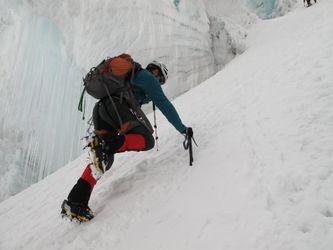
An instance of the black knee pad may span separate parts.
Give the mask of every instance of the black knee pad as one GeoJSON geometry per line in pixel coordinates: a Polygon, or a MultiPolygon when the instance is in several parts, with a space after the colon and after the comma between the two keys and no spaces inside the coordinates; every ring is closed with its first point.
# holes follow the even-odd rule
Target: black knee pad
{"type": "Polygon", "coordinates": [[[152,149],[155,145],[155,141],[154,137],[150,135],[151,136],[145,136],[145,148],[144,150],[146,151],[152,149]]]}
{"type": "Polygon", "coordinates": [[[121,147],[124,144],[125,140],[125,136],[123,135],[108,135],[108,134],[102,136],[102,140],[106,141],[105,142],[105,146],[104,150],[109,154],[115,154],[121,147]]]}

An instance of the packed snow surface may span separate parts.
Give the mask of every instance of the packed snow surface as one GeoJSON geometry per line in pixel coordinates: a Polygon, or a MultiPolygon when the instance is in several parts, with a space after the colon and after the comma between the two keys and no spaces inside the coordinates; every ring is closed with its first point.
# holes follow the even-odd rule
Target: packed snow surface
{"type": "Polygon", "coordinates": [[[323,0],[310,8],[299,8],[283,17],[259,23],[249,32],[248,49],[212,78],[176,99],[174,103],[185,124],[193,127],[199,147],[194,149],[195,162],[193,167],[188,166],[188,155],[182,148],[182,138],[158,112],[159,151],[118,154],[113,169],[104,175],[95,188],[90,204],[96,215],[92,221],[81,225],[62,220],[59,215],[61,202],[65,198],[85,167],[86,155],[82,156],[43,180],[0,204],[0,249],[156,249],[246,249],[261,250],[265,249],[330,250],[333,246],[333,110],[333,1],[323,0]]]}

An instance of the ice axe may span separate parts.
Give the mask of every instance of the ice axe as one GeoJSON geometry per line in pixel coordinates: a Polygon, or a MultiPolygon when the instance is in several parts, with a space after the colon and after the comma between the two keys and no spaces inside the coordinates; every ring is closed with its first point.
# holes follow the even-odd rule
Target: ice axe
{"type": "Polygon", "coordinates": [[[194,143],[198,148],[198,146],[193,136],[193,129],[191,127],[187,127],[184,135],[185,137],[185,141],[184,139],[183,145],[185,150],[189,150],[189,165],[192,166],[193,164],[194,158],[193,160],[193,156],[192,139],[194,143]]]}

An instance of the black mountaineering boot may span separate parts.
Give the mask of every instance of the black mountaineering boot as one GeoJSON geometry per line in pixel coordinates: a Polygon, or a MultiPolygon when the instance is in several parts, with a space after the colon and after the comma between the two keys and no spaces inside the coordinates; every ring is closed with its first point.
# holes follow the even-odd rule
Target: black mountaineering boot
{"type": "Polygon", "coordinates": [[[71,220],[73,219],[82,222],[91,220],[94,216],[92,211],[91,210],[88,206],[89,198],[90,200],[91,190],[91,185],[85,180],[81,178],[80,178],[74,186],[70,192],[68,196],[68,200],[64,200],[61,206],[61,213],[62,217],[66,217],[70,219],[71,220]]]}
{"type": "Polygon", "coordinates": [[[93,213],[89,207],[85,205],[78,203],[72,202],[65,200],[64,200],[61,206],[62,209],[61,214],[63,218],[66,217],[70,219],[71,220],[75,220],[79,222],[85,222],[90,220],[95,217],[94,216],[93,213]]]}

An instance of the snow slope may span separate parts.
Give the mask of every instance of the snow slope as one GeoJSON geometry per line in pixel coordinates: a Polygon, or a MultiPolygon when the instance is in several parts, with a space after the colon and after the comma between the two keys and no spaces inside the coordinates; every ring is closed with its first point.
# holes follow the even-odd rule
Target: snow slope
{"type": "Polygon", "coordinates": [[[193,126],[199,147],[195,149],[194,167],[187,166],[187,152],[182,151],[182,137],[158,114],[160,151],[143,152],[118,155],[113,169],[100,180],[92,196],[90,206],[96,213],[95,219],[89,223],[78,225],[59,219],[59,207],[84,167],[85,155],[17,195],[0,203],[0,249],[184,249],[264,249],[331,250],[333,245],[333,129],[332,100],[333,92],[333,1],[321,0],[318,4],[308,8],[300,8],[284,17],[262,22],[254,27],[250,33],[247,51],[229,64],[220,72],[204,83],[176,99],[174,103],[186,124],[193,126]]]}

